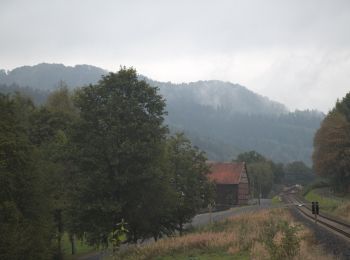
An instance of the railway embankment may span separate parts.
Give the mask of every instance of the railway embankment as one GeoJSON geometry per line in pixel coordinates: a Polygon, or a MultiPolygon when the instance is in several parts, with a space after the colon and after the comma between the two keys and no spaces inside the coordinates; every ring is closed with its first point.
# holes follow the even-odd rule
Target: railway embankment
{"type": "Polygon", "coordinates": [[[308,228],[312,233],[315,240],[314,243],[320,246],[328,253],[333,255],[338,258],[343,259],[350,259],[350,242],[344,238],[338,235],[326,228],[321,227],[319,223],[317,224],[311,219],[307,218],[299,211],[295,207],[291,209],[291,213],[296,220],[301,223],[308,228]]]}
{"type": "MultiPolygon", "coordinates": [[[[316,222],[315,216],[312,212],[311,203],[299,197],[295,194],[284,194],[284,200],[291,210],[292,215],[300,222],[311,230],[316,243],[323,247],[327,252],[341,259],[350,259],[350,226],[349,222],[342,219],[329,213],[329,210],[320,211],[316,222]]],[[[322,208],[322,202],[319,207],[322,208]]]]}

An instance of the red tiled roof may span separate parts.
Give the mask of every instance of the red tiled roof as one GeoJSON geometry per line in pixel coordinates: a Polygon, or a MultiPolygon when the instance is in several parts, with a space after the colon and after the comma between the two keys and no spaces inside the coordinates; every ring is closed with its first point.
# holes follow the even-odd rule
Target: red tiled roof
{"type": "Polygon", "coordinates": [[[211,172],[208,176],[210,180],[215,182],[217,184],[239,184],[241,176],[241,172],[242,173],[245,166],[244,162],[232,163],[210,162],[208,163],[211,168],[211,172]]]}

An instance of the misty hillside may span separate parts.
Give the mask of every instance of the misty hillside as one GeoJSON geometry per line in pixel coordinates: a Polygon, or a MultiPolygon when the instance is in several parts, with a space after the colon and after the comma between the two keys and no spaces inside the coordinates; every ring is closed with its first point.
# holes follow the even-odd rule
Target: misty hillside
{"type": "Polygon", "coordinates": [[[241,113],[242,114],[281,114],[289,112],[284,105],[257,94],[238,84],[233,84],[229,82],[225,82],[216,80],[204,81],[200,81],[188,83],[176,84],[159,82],[147,79],[146,79],[151,85],[159,87],[162,95],[166,97],[168,105],[179,105],[179,102],[197,104],[203,106],[207,106],[226,113],[233,114],[241,113]]]}
{"type": "MultiPolygon", "coordinates": [[[[276,161],[287,162],[298,160],[311,164],[311,160],[313,136],[324,116],[321,112],[313,111],[303,111],[289,112],[284,105],[257,94],[240,85],[216,80],[177,84],[159,82],[140,76],[154,86],[159,87],[161,93],[167,101],[167,108],[168,114],[166,121],[172,131],[184,131],[194,144],[206,151],[210,160],[231,160],[240,152],[255,150],[276,161]]],[[[41,104],[50,91],[58,86],[60,81],[64,81],[71,88],[97,82],[107,71],[90,65],[78,65],[74,67],[68,67],[61,64],[47,64],[43,63],[35,66],[23,66],[8,72],[0,71],[0,91],[8,94],[12,90],[25,93],[41,104]]]]}

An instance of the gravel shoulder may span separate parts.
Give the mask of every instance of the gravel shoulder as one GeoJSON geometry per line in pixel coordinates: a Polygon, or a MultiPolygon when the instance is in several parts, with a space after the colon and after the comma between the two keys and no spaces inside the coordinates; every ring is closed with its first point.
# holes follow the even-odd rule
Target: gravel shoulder
{"type": "Polygon", "coordinates": [[[302,215],[298,210],[293,207],[290,208],[292,214],[296,220],[300,222],[307,227],[313,232],[315,238],[319,245],[323,247],[326,252],[334,255],[340,259],[350,259],[350,245],[349,240],[346,239],[321,226],[317,224],[312,220],[302,215]]]}

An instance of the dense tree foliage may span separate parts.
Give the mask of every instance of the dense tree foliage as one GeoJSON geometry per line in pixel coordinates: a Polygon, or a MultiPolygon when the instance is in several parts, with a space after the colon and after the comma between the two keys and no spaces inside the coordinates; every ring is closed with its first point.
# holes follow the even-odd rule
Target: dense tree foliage
{"type": "Polygon", "coordinates": [[[309,184],[315,179],[315,175],[310,167],[309,167],[302,162],[300,161],[297,161],[286,164],[284,169],[285,173],[284,179],[284,183],[289,184],[296,184],[305,185],[309,184]]]}
{"type": "Polygon", "coordinates": [[[328,178],[332,180],[333,186],[337,191],[344,192],[349,190],[350,178],[350,93],[348,93],[341,102],[338,101],[335,107],[326,117],[323,121],[320,128],[315,135],[313,160],[315,172],[320,176],[328,178]]]}
{"type": "Polygon", "coordinates": [[[50,206],[49,199],[44,195],[48,192],[47,179],[43,172],[37,167],[36,161],[41,158],[36,148],[31,142],[28,134],[29,130],[29,119],[34,109],[34,107],[29,100],[16,96],[12,98],[0,94],[0,203],[0,259],[49,259],[51,254],[52,222],[50,216],[50,206]]]}
{"type": "Polygon", "coordinates": [[[311,168],[306,165],[300,161],[291,162],[284,165],[280,163],[276,163],[271,160],[267,159],[262,155],[255,151],[252,151],[244,153],[238,155],[235,161],[245,162],[247,165],[248,174],[250,179],[251,188],[254,196],[256,196],[261,193],[264,198],[272,191],[273,185],[278,184],[283,184],[290,185],[297,184],[306,185],[314,180],[314,175],[311,168]]]}
{"type": "Polygon", "coordinates": [[[213,185],[207,181],[207,175],[210,171],[208,166],[206,163],[206,158],[203,153],[198,150],[198,148],[194,148],[188,139],[185,138],[183,134],[177,134],[176,136],[170,137],[167,143],[167,166],[171,176],[171,185],[175,192],[176,200],[174,200],[175,204],[172,214],[173,215],[176,229],[182,234],[184,224],[190,221],[198,211],[200,209],[205,207],[212,202],[213,194],[213,185]]]}
{"type": "Polygon", "coordinates": [[[174,126],[177,129],[185,131],[188,136],[194,141],[194,144],[203,149],[210,155],[212,160],[228,160],[245,151],[254,150],[275,161],[285,163],[292,161],[304,161],[306,164],[311,165],[312,144],[313,137],[323,117],[323,116],[311,111],[297,112],[279,115],[233,114],[228,113],[225,109],[217,109],[202,105],[190,103],[184,103],[180,101],[172,103],[167,102],[167,109],[170,115],[166,118],[166,122],[170,127],[174,126]]]}
{"type": "Polygon", "coordinates": [[[208,169],[205,163],[206,157],[182,135],[167,136],[168,131],[163,121],[165,103],[155,88],[139,80],[135,70],[123,68],[118,72],[109,74],[101,79],[97,84],[84,87],[73,93],[62,83],[60,87],[49,95],[45,104],[36,108],[31,101],[17,94],[12,96],[0,95],[0,221],[0,259],[63,259],[62,238],[64,232],[68,234],[73,244],[75,236],[94,245],[108,245],[120,222],[127,223],[127,241],[131,242],[152,237],[156,239],[165,235],[171,235],[177,230],[182,230],[183,224],[191,219],[201,207],[205,207],[212,199],[212,187],[206,177],[208,169]]]}
{"type": "Polygon", "coordinates": [[[166,130],[163,126],[163,110],[165,105],[163,99],[156,93],[156,89],[149,86],[143,81],[138,81],[135,70],[122,69],[116,74],[112,73],[106,76],[96,85],[92,85],[82,88],[77,92],[75,101],[80,113],[80,119],[77,124],[72,139],[76,152],[79,168],[80,190],[76,199],[80,202],[77,212],[82,220],[83,226],[81,231],[86,232],[89,240],[95,243],[107,243],[108,237],[114,226],[123,218],[128,222],[132,237],[136,241],[144,231],[139,223],[139,219],[134,222],[133,219],[140,216],[141,211],[146,212],[144,208],[148,207],[147,202],[143,201],[145,193],[149,192],[153,180],[158,178],[157,174],[159,171],[152,169],[157,162],[161,153],[161,146],[165,136],[166,130]]]}
{"type": "Polygon", "coordinates": [[[255,163],[267,161],[265,157],[259,153],[255,151],[250,151],[248,152],[242,153],[238,155],[236,161],[243,162],[247,163],[245,164],[250,164],[255,163]]]}
{"type": "Polygon", "coordinates": [[[39,105],[43,105],[46,101],[50,92],[47,90],[41,90],[26,86],[27,87],[20,86],[16,84],[6,84],[0,83],[0,93],[5,94],[9,94],[13,95],[15,93],[19,93],[23,96],[25,96],[29,98],[33,101],[34,104],[39,105]]]}
{"type": "Polygon", "coordinates": [[[151,236],[157,238],[162,235],[171,233],[178,228],[178,218],[174,218],[175,209],[182,212],[183,223],[189,220],[203,203],[203,197],[199,206],[198,197],[204,194],[204,186],[207,182],[205,178],[205,158],[202,154],[191,148],[189,142],[181,140],[182,157],[173,159],[179,155],[172,153],[172,139],[166,140],[167,129],[163,126],[163,121],[165,102],[157,93],[157,89],[149,86],[145,81],[139,81],[134,70],[122,68],[117,74],[112,73],[106,76],[96,85],[90,85],[79,90],[76,95],[75,102],[80,112],[80,116],[72,136],[72,143],[74,147],[78,169],[76,174],[79,181],[79,191],[74,195],[78,205],[74,210],[81,224],[78,228],[80,234],[85,234],[90,242],[94,244],[107,244],[109,235],[117,223],[124,219],[128,224],[128,239],[135,242],[139,239],[151,236]],[[175,174],[172,170],[173,161],[183,166],[175,174]],[[187,189],[184,197],[178,197],[179,188],[187,189]],[[174,186],[172,180],[178,180],[178,184],[174,186]],[[198,188],[191,185],[198,184],[198,188]],[[185,199],[183,203],[178,202],[185,199]]]}
{"type": "Polygon", "coordinates": [[[275,163],[271,160],[266,159],[263,155],[255,151],[250,151],[238,155],[235,161],[246,162],[247,166],[248,175],[250,179],[250,183],[253,194],[253,196],[257,196],[260,194],[265,198],[271,191],[273,184],[281,184],[284,180],[285,171],[283,164],[279,163],[275,163]]]}
{"type": "Polygon", "coordinates": [[[265,198],[268,196],[271,191],[273,183],[273,173],[271,168],[271,164],[268,163],[263,161],[258,162],[252,163],[247,165],[248,176],[249,176],[251,186],[254,197],[263,196],[261,197],[265,198]]]}
{"type": "MultiPolygon", "coordinates": [[[[287,109],[281,104],[268,99],[250,91],[245,87],[227,82],[217,81],[201,81],[189,83],[175,84],[168,82],[158,82],[139,76],[152,86],[158,86],[160,92],[166,100],[166,110],[170,113],[165,117],[165,121],[173,132],[184,132],[196,146],[205,151],[210,160],[227,161],[245,151],[254,150],[275,161],[285,163],[293,161],[301,161],[311,166],[312,144],[314,134],[319,127],[324,115],[316,111],[297,111],[289,113],[287,109]]],[[[81,86],[97,82],[102,74],[107,74],[107,72],[96,67],[84,65],[71,67],[60,64],[41,64],[33,66],[26,66],[7,72],[0,73],[0,92],[19,91],[31,96],[35,102],[44,103],[43,98],[49,94],[47,90],[52,90],[60,86],[60,81],[64,80],[69,87],[81,86]],[[23,88],[14,87],[11,83],[16,83],[23,88]],[[24,88],[28,86],[34,89],[24,88]],[[38,92],[38,88],[44,90],[38,92]]]]}
{"type": "Polygon", "coordinates": [[[43,63],[32,66],[22,66],[6,72],[4,70],[0,70],[0,84],[5,84],[9,85],[14,83],[23,87],[29,86],[35,88],[46,90],[51,90],[59,86],[59,82],[63,80],[71,87],[78,87],[90,84],[94,84],[104,75],[108,73],[107,71],[97,67],[89,65],[77,65],[73,67],[69,66],[65,66],[62,64],[54,64],[43,63]]]}

